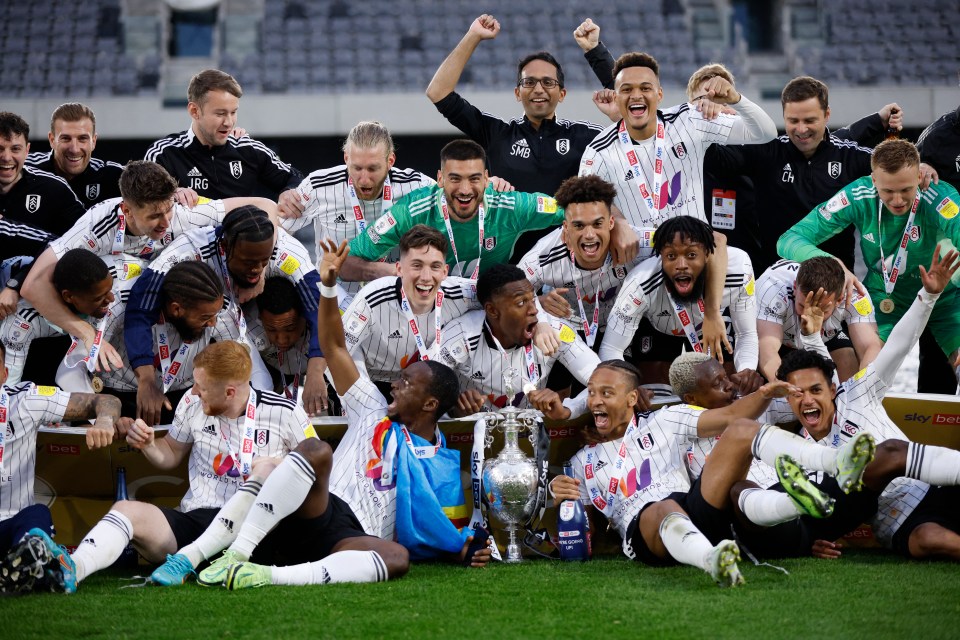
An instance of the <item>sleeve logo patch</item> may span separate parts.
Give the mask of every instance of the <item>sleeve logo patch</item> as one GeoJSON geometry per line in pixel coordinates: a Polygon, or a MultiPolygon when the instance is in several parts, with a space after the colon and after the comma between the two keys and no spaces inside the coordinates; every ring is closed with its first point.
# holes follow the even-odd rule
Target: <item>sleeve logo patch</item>
{"type": "Polygon", "coordinates": [[[375,230],[381,235],[386,233],[396,225],[396,220],[393,215],[388,213],[380,218],[375,225],[375,230]]]}
{"type": "Polygon", "coordinates": [[[542,196],[537,196],[537,212],[552,214],[557,212],[558,208],[557,202],[554,198],[542,196]]]}
{"type": "Polygon", "coordinates": [[[755,292],[755,281],[752,277],[749,281],[745,286],[745,290],[748,296],[753,296],[755,292]]]}
{"type": "Polygon", "coordinates": [[[860,316],[867,316],[874,311],[871,303],[871,299],[865,297],[860,299],[853,303],[854,308],[860,316]]]}
{"type": "Polygon", "coordinates": [[[296,272],[300,265],[300,261],[293,256],[283,251],[278,258],[279,267],[282,272],[288,275],[292,275],[296,272]]]}
{"type": "Polygon", "coordinates": [[[575,340],[576,336],[575,332],[568,326],[564,325],[560,330],[559,334],[559,338],[562,342],[567,343],[571,343],[575,340]]]}
{"type": "Polygon", "coordinates": [[[36,386],[34,390],[36,395],[45,396],[52,396],[56,394],[58,388],[54,386],[36,386]]]}
{"type": "Polygon", "coordinates": [[[943,199],[936,207],[937,212],[945,219],[951,219],[957,216],[960,212],[960,208],[953,200],[948,197],[943,199]]]}

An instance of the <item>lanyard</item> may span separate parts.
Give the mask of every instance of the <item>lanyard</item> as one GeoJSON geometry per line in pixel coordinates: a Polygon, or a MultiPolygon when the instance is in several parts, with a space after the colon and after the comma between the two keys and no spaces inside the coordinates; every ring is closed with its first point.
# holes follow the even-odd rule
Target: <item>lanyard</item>
{"type": "MultiPolygon", "coordinates": [[[[357,235],[360,236],[365,232],[366,224],[364,213],[355,189],[353,179],[348,177],[347,185],[353,212],[356,221],[357,235]]],[[[393,203],[391,185],[388,172],[383,186],[383,190],[381,215],[389,211],[393,203]]]]}
{"type": "Polygon", "coordinates": [[[297,394],[301,372],[301,367],[302,351],[297,351],[296,365],[292,383],[292,391],[288,388],[285,375],[282,368],[285,351],[278,351],[277,356],[279,368],[279,372],[284,395],[288,398],[296,401],[298,396],[297,394]]]}
{"type": "MultiPolygon", "coordinates": [[[[703,348],[690,314],[686,309],[683,304],[675,301],[670,296],[670,300],[674,303],[674,312],[677,319],[680,323],[683,331],[695,352],[703,352],[703,348]]],[[[704,313],[705,309],[702,297],[697,302],[700,312],[704,313]]]]}
{"type": "Polygon", "coordinates": [[[605,497],[603,488],[599,486],[599,482],[594,471],[594,461],[595,455],[600,445],[593,445],[587,449],[584,472],[589,495],[591,500],[598,510],[608,515],[612,513],[618,491],[621,474],[625,465],[627,454],[627,442],[637,428],[637,423],[635,415],[627,428],[621,441],[607,487],[605,497]]]}
{"type": "Polygon", "coordinates": [[[84,363],[88,372],[94,372],[98,360],[98,356],[101,346],[107,323],[113,315],[112,311],[108,310],[104,317],[99,320],[96,326],[96,334],[88,355],[76,360],[67,357],[71,355],[81,342],[79,338],[72,336],[72,342],[64,357],[64,362],[68,368],[74,367],[81,362],[84,363]]]}
{"type": "Polygon", "coordinates": [[[909,215],[899,247],[890,272],[887,272],[883,251],[882,226],[882,216],[883,202],[879,202],[878,213],[878,224],[879,246],[881,259],[880,264],[885,291],[888,295],[892,293],[896,282],[906,262],[908,254],[907,245],[909,241],[920,199],[920,195],[918,190],[909,215]]]}
{"type": "Polygon", "coordinates": [[[5,450],[5,444],[8,420],[9,404],[9,397],[5,388],[0,388],[0,477],[3,473],[3,461],[5,450]]]}
{"type": "MultiPolygon", "coordinates": [[[[226,256],[222,245],[222,241],[217,241],[217,248],[219,260],[218,261],[223,279],[224,279],[225,287],[231,298],[234,298],[234,292],[231,278],[228,269],[226,256]]],[[[247,324],[240,304],[234,299],[233,302],[235,304],[237,312],[237,323],[239,334],[238,342],[245,342],[246,338],[247,324]]]]}
{"type": "MultiPolygon", "coordinates": [[[[441,191],[440,198],[440,206],[442,215],[450,243],[451,249],[454,255],[455,263],[460,263],[458,255],[449,213],[447,201],[444,194],[441,191]]],[[[470,279],[474,281],[478,279],[481,254],[484,244],[484,236],[485,208],[483,203],[478,205],[478,231],[479,243],[477,263],[470,279]]],[[[460,265],[460,273],[463,277],[466,264],[460,265]]]]}
{"type": "Polygon", "coordinates": [[[435,354],[440,348],[442,336],[441,321],[441,312],[444,295],[444,292],[438,287],[435,299],[434,314],[435,339],[432,347],[428,349],[413,312],[401,283],[400,289],[401,297],[401,308],[408,322],[416,343],[421,359],[425,361],[430,359],[429,353],[432,350],[435,354]]]}
{"type": "MultiPolygon", "coordinates": [[[[524,346],[525,367],[528,380],[535,385],[538,383],[539,379],[536,368],[533,351],[532,343],[524,346]]],[[[505,350],[485,320],[484,324],[498,350],[506,363],[510,365],[510,358],[505,350]]],[[[507,398],[508,403],[512,401],[512,398],[507,398]]]]}
{"type": "Polygon", "coordinates": [[[652,190],[648,188],[644,175],[641,170],[638,156],[634,145],[626,129],[625,121],[621,120],[618,130],[618,138],[626,160],[636,177],[639,193],[650,215],[650,224],[656,224],[659,219],[660,194],[664,179],[664,170],[663,165],[665,146],[665,129],[664,124],[658,117],[655,142],[654,182],[652,190]]]}
{"type": "Polygon", "coordinates": [[[166,329],[166,322],[162,313],[157,328],[157,348],[161,362],[161,368],[163,392],[166,393],[172,384],[177,378],[179,372],[183,365],[186,354],[190,350],[191,343],[184,341],[171,362],[170,353],[170,341],[166,329]]]}
{"type": "Polygon", "coordinates": [[[592,320],[588,326],[582,298],[582,293],[577,280],[577,268],[573,252],[571,250],[571,262],[573,266],[573,277],[576,296],[583,329],[588,347],[592,349],[595,342],[598,329],[600,306],[600,300],[599,295],[603,285],[603,279],[607,269],[612,262],[611,254],[609,252],[603,265],[601,266],[596,288],[592,320]]]}
{"type": "MultiPolygon", "coordinates": [[[[396,464],[398,442],[391,429],[387,434],[387,439],[382,453],[381,482],[387,486],[394,481],[394,472],[396,464]]],[[[437,454],[443,445],[443,438],[438,426],[436,428],[434,437],[436,441],[436,445],[426,446],[415,446],[406,427],[402,424],[398,424],[407,446],[416,458],[421,459],[432,458],[437,454]]],[[[384,421],[389,421],[389,418],[384,418],[384,421]]]]}
{"type": "Polygon", "coordinates": [[[243,424],[243,429],[241,437],[241,451],[238,457],[232,446],[224,424],[221,418],[221,434],[231,456],[244,481],[250,476],[252,461],[255,424],[256,418],[255,391],[250,388],[243,424]]]}

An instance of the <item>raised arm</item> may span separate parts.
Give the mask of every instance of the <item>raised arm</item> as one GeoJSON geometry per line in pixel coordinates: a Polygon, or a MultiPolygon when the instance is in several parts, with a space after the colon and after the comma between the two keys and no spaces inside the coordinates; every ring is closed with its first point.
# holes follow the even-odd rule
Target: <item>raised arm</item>
{"type": "Polygon", "coordinates": [[[319,267],[321,289],[317,325],[324,328],[319,334],[320,346],[324,353],[335,388],[340,396],[344,397],[347,392],[360,377],[360,373],[346,346],[346,341],[335,288],[338,275],[349,253],[349,246],[345,240],[338,247],[332,240],[324,239],[321,243],[323,254],[319,267]]]}
{"type": "Polygon", "coordinates": [[[500,30],[499,22],[491,15],[483,14],[473,22],[461,40],[439,67],[427,88],[426,95],[435,104],[453,92],[468,61],[479,44],[483,40],[495,38],[500,30]]]}

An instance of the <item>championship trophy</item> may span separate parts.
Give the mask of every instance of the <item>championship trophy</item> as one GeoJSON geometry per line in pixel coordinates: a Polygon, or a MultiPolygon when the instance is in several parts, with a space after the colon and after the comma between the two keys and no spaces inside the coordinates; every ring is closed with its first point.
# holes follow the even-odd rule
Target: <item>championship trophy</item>
{"type": "Polygon", "coordinates": [[[520,373],[516,368],[510,368],[503,373],[507,405],[498,411],[486,413],[483,417],[485,423],[484,448],[490,448],[494,442],[493,430],[499,428],[504,432],[504,447],[497,457],[484,463],[482,476],[483,488],[489,499],[489,509],[504,526],[509,536],[505,562],[516,563],[522,560],[520,546],[517,539],[518,527],[526,525],[535,511],[538,493],[538,468],[535,462],[519,448],[518,437],[521,431],[527,430],[529,439],[536,451],[537,439],[537,424],[540,414],[533,410],[521,410],[511,405],[520,373]]]}

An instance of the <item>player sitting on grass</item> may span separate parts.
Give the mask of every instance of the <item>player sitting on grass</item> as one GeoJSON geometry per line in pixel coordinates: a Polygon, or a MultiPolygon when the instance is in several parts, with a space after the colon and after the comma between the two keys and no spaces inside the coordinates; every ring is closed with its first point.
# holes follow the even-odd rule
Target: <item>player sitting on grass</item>
{"type": "MultiPolygon", "coordinates": [[[[89,449],[108,447],[114,437],[116,420],[120,417],[120,401],[113,397],[86,393],[66,393],[55,387],[37,386],[30,382],[23,382],[13,386],[5,386],[6,367],[0,367],[0,446],[0,552],[6,556],[0,564],[0,594],[46,590],[62,591],[65,585],[56,572],[46,570],[56,560],[49,552],[46,542],[54,530],[50,512],[46,504],[35,503],[34,486],[38,429],[44,425],[95,418],[94,425],[87,424],[86,443],[89,449]]],[[[0,343],[0,357],[4,350],[0,343]]]]}
{"type": "Polygon", "coordinates": [[[247,347],[235,341],[225,341],[210,345],[194,358],[194,387],[178,404],[172,428],[164,438],[155,438],[154,428],[137,419],[127,434],[127,442],[142,453],[155,466],[162,469],[174,469],[188,456],[189,488],[178,509],[169,509],[134,500],[119,501],[90,532],[72,555],[48,539],[51,554],[58,560],[67,593],[75,591],[78,583],[96,571],[110,566],[130,543],[149,561],[158,562],[198,537],[217,515],[220,507],[238,491],[254,492],[259,480],[253,464],[254,458],[268,459],[284,454],[313,433],[303,408],[273,392],[254,390],[249,384],[252,366],[247,347]]]}
{"type": "MultiPolygon", "coordinates": [[[[732,485],[746,476],[754,455],[774,467],[781,454],[818,447],[773,425],[761,425],[746,417],[760,415],[772,398],[792,392],[792,386],[777,380],[723,408],[711,409],[686,405],[665,408],[653,413],[635,415],[639,381],[638,369],[622,361],[605,361],[595,371],[588,384],[587,406],[603,442],[580,449],[573,461],[574,477],[558,476],[550,484],[555,500],[576,499],[590,504],[604,514],[623,539],[623,554],[652,566],[665,566],[679,562],[703,569],[721,586],[736,586],[744,582],[737,566],[740,552],[736,543],[730,539],[729,492],[732,485]],[[701,477],[691,485],[684,458],[691,439],[723,434],[707,461],[701,477]]],[[[873,456],[873,442],[867,435],[841,450],[829,450],[810,465],[834,475],[849,492],[859,487],[861,471],[873,456]]],[[[570,412],[546,392],[531,401],[551,418],[568,418],[570,412]]],[[[791,489],[804,503],[814,505],[825,499],[806,483],[792,483],[791,489]]],[[[682,356],[674,366],[685,367],[682,356]]]]}
{"type": "Polygon", "coordinates": [[[338,247],[327,240],[320,266],[322,284],[318,323],[326,328],[319,336],[335,386],[347,412],[348,429],[334,456],[329,446],[310,440],[287,456],[265,483],[232,545],[198,577],[198,583],[208,586],[222,584],[232,590],[276,584],[293,585],[380,581],[405,575],[411,558],[449,557],[480,568],[490,561],[491,551],[483,544],[472,545],[472,532],[455,528],[459,521],[468,519],[460,478],[459,454],[446,448],[436,420],[456,404],[459,389],[454,372],[435,361],[420,361],[407,366],[392,386],[393,401],[389,405],[369,378],[361,374],[347,349],[335,289],[338,273],[349,251],[345,241],[338,247]],[[299,538],[286,547],[281,566],[265,566],[247,561],[274,528],[299,532],[299,538]]]}
{"type": "Polygon", "coordinates": [[[879,542],[902,555],[915,558],[944,557],[960,560],[960,523],[956,508],[960,493],[960,451],[911,442],[886,414],[881,402],[908,352],[915,346],[936,303],[960,262],[954,250],[941,259],[936,249],[929,271],[920,267],[923,288],[893,330],[874,362],[838,387],[832,382],[834,363],[817,352],[794,352],[785,356],[776,376],[801,390],[788,398],[791,409],[803,427],[802,435],[826,448],[839,448],[862,433],[871,434],[878,442],[876,459],[867,466],[864,476],[865,491],[854,500],[842,495],[828,478],[817,485],[837,500],[832,518],[815,522],[803,516],[794,503],[781,493],[757,490],[745,484],[735,487],[734,499],[752,522],[765,528],[744,530],[744,539],[753,552],[764,555],[807,555],[812,551],[817,557],[832,558],[840,556],[839,545],[832,542],[865,521],[869,521],[879,542]]]}

